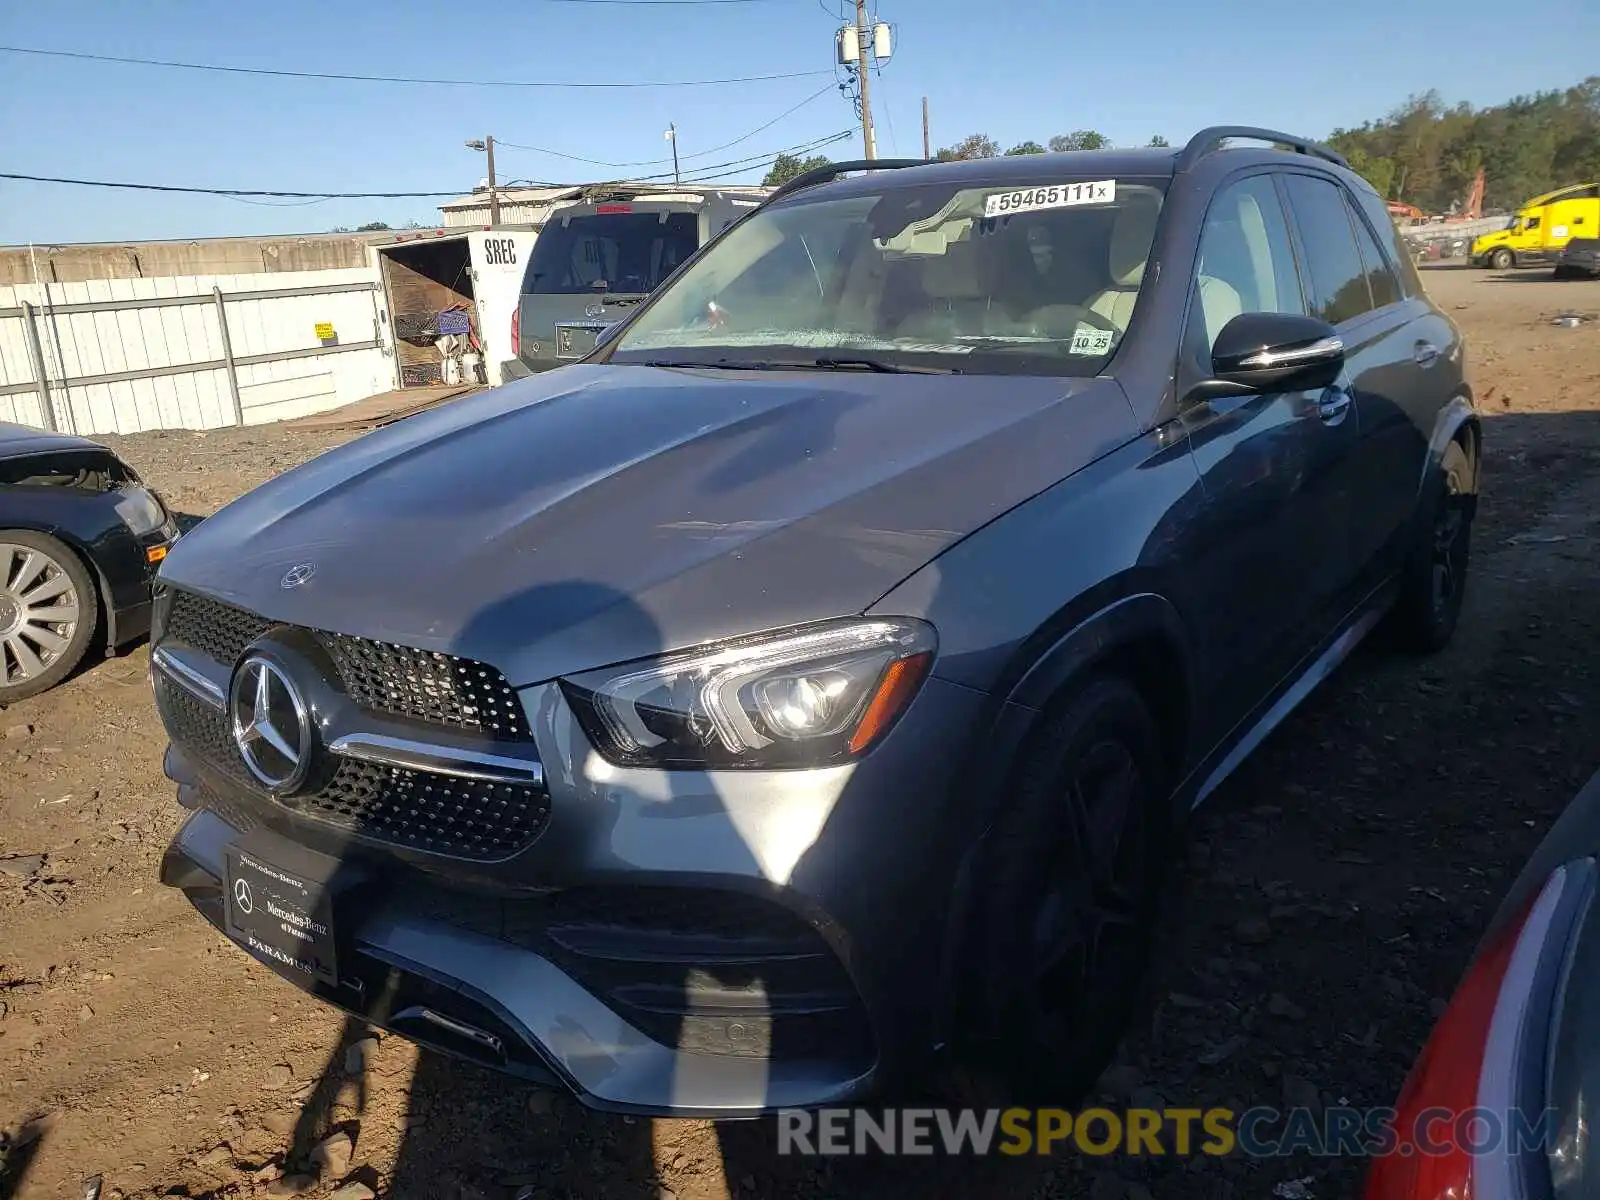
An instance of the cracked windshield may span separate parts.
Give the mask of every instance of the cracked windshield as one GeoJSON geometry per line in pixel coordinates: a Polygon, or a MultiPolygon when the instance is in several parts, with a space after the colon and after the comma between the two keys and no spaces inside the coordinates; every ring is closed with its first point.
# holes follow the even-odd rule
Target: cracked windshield
{"type": "Polygon", "coordinates": [[[804,367],[1061,375],[1094,375],[1114,353],[1134,310],[1162,202],[1162,189],[1150,180],[1050,181],[1021,189],[927,186],[778,205],[747,217],[640,316],[619,343],[613,361],[739,369],[804,367]]]}

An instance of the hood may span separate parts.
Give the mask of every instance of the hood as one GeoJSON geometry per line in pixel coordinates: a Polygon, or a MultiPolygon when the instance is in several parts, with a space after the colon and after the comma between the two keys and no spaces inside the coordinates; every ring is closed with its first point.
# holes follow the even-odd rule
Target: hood
{"type": "Polygon", "coordinates": [[[493,389],[377,431],[280,476],[206,520],[176,545],[161,577],[281,621],[465,656],[497,665],[517,685],[715,639],[858,612],[965,535],[1135,435],[1131,408],[1114,381],[802,372],[779,374],[580,364],[493,389]],[[285,573],[304,563],[315,570],[300,586],[284,588],[285,573]]]}
{"type": "Polygon", "coordinates": [[[17,456],[62,451],[95,450],[110,453],[103,446],[78,436],[60,434],[28,426],[0,421],[0,459],[17,456]]]}
{"type": "Polygon", "coordinates": [[[1499,230],[1478,236],[1473,243],[1474,252],[1480,247],[1487,247],[1511,242],[1512,235],[1510,230],[1499,230]]]}

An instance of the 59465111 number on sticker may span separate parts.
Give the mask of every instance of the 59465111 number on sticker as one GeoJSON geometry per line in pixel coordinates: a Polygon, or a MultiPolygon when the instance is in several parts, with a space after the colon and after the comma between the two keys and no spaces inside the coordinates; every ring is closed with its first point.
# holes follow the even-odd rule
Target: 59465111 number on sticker
{"type": "Polygon", "coordinates": [[[988,218],[1027,212],[1082,205],[1112,203],[1116,199],[1116,180],[1098,181],[1044,186],[1006,191],[989,195],[985,200],[984,216],[988,218]]]}

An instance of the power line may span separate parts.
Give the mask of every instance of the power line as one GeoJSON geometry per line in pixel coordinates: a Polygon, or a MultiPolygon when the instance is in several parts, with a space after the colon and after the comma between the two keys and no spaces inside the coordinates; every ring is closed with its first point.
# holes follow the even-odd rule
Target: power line
{"type": "MultiPolygon", "coordinates": [[[[680,181],[686,183],[709,182],[714,180],[716,173],[726,170],[731,171],[754,170],[772,166],[778,158],[787,155],[801,155],[850,138],[854,135],[852,130],[845,130],[783,151],[728,163],[697,168],[695,173],[686,176],[680,181]]],[[[657,176],[646,176],[634,182],[649,182],[665,177],[657,176]]]]}
{"type": "Polygon", "coordinates": [[[5,179],[79,186],[235,197],[271,197],[301,199],[375,199],[450,198],[461,194],[459,190],[444,192],[369,192],[363,193],[309,192],[247,189],[227,189],[38,176],[27,174],[0,172],[0,179],[5,179]]]}
{"type": "MultiPolygon", "coordinates": [[[[765,123],[730,141],[708,149],[683,156],[684,161],[714,154],[741,143],[773,126],[833,89],[834,84],[828,84],[806,98],[765,123]]],[[[536,146],[516,144],[497,139],[496,148],[509,148],[515,150],[540,153],[575,162],[614,168],[659,165],[672,161],[668,158],[627,162],[616,162],[586,158],[536,146]]]]}
{"type": "MultiPolygon", "coordinates": [[[[0,46],[0,52],[88,61],[269,77],[445,86],[551,89],[631,89],[714,86],[821,76],[829,73],[821,70],[761,74],[748,76],[698,80],[596,81],[567,82],[518,80],[481,80],[372,75],[347,73],[301,71],[149,59],[27,47],[0,46]]],[[[587,3],[598,3],[602,0],[581,0],[587,3]]],[[[667,0],[648,0],[663,5],[667,0]]],[[[603,0],[610,4],[622,0],[603,0]]],[[[702,4],[710,0],[694,0],[702,4]]],[[[673,0],[680,4],[688,0],[673,0]]]]}
{"type": "MultiPolygon", "coordinates": [[[[0,179],[74,186],[242,198],[247,197],[310,200],[345,199],[429,199],[452,198],[462,195],[461,191],[363,192],[326,192],[217,188],[43,176],[0,171],[0,179]]],[[[783,150],[717,164],[703,165],[696,168],[697,178],[710,178],[700,173],[749,168],[758,165],[768,165],[779,154],[802,153],[850,136],[849,130],[783,150]]],[[[672,172],[666,173],[610,182],[652,182],[672,178],[672,172]]],[[[527,186],[574,186],[530,181],[527,186]]]]}

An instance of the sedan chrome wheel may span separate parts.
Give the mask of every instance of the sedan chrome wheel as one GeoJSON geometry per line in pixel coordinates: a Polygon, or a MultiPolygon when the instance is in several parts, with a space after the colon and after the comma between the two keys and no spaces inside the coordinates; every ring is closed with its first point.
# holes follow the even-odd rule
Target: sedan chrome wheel
{"type": "Polygon", "coordinates": [[[20,684],[36,679],[62,658],[73,645],[80,621],[80,597],[72,577],[61,562],[37,547],[0,541],[0,686],[20,684]]]}

